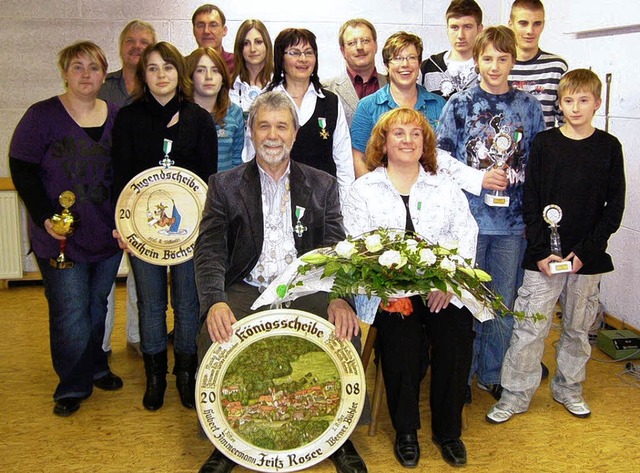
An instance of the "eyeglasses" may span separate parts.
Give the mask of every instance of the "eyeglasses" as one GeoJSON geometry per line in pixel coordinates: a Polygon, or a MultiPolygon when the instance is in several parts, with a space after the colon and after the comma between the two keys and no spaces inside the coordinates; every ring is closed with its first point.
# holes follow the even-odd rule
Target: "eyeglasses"
{"type": "Polygon", "coordinates": [[[372,43],[373,40],[370,38],[359,38],[346,42],[345,45],[349,48],[356,48],[359,43],[362,47],[367,46],[372,43]]]}
{"type": "Polygon", "coordinates": [[[286,54],[294,58],[298,59],[303,56],[306,58],[313,58],[315,57],[315,53],[312,49],[304,51],[302,51],[293,49],[291,50],[285,51],[285,55],[286,54]]]}
{"type": "Polygon", "coordinates": [[[410,55],[406,56],[396,56],[392,58],[391,58],[389,62],[396,65],[402,65],[406,59],[409,64],[413,64],[418,63],[419,59],[420,58],[416,55],[410,55]]]}

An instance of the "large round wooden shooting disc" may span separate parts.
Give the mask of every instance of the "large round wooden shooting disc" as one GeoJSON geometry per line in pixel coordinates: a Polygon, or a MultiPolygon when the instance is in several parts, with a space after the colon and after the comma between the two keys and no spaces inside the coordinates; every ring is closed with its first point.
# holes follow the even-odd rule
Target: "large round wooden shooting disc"
{"type": "Polygon", "coordinates": [[[196,388],[196,408],[201,425],[216,448],[233,461],[247,468],[263,472],[287,472],[301,470],[326,459],[346,441],[356,426],[363,408],[366,390],[364,372],[358,353],[351,343],[338,340],[334,335],[334,326],[318,316],[300,310],[278,309],[256,313],[234,324],[234,334],[228,343],[214,343],[205,355],[198,372],[196,388]]]}
{"type": "Polygon", "coordinates": [[[149,263],[160,265],[172,265],[185,262],[192,258],[200,219],[206,198],[207,184],[193,172],[179,167],[164,168],[160,166],[143,171],[129,181],[119,196],[116,206],[116,228],[135,256],[149,263]]]}

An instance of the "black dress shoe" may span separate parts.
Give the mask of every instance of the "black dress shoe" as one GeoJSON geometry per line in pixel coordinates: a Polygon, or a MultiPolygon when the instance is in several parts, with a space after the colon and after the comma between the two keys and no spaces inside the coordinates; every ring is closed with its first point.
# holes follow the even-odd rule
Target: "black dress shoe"
{"type": "Polygon", "coordinates": [[[123,382],[121,378],[111,372],[109,372],[101,377],[93,381],[94,386],[100,389],[110,391],[120,390],[123,386],[123,382]]]}
{"type": "Polygon", "coordinates": [[[416,433],[410,433],[408,434],[396,434],[394,452],[397,459],[402,466],[406,468],[415,468],[418,464],[420,456],[420,449],[416,433]]]}
{"type": "Polygon", "coordinates": [[[79,410],[81,402],[83,398],[77,397],[67,397],[55,401],[55,405],[53,411],[54,414],[62,417],[66,417],[71,415],[79,410]]]}
{"type": "Polygon", "coordinates": [[[347,440],[337,451],[333,453],[330,457],[336,468],[337,473],[367,473],[367,468],[363,460],[357,452],[351,441],[347,440]]]}
{"type": "Polygon", "coordinates": [[[440,448],[442,457],[450,466],[458,467],[466,465],[467,461],[466,449],[463,443],[460,439],[442,440],[442,441],[435,437],[433,437],[433,441],[436,446],[440,448]]]}
{"type": "Polygon", "coordinates": [[[227,473],[231,472],[236,465],[233,461],[229,459],[216,449],[207,460],[201,467],[198,473],[227,473]]]}

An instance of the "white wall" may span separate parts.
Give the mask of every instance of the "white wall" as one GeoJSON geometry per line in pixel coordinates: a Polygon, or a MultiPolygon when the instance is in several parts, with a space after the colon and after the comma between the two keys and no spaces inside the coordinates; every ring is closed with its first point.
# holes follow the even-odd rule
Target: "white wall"
{"type": "MultiPolygon", "coordinates": [[[[189,0],[178,2],[167,0],[112,1],[82,0],[3,0],[0,15],[0,148],[0,176],[8,176],[7,153],[10,137],[19,119],[30,104],[62,92],[62,82],[56,67],[56,54],[63,47],[79,39],[91,39],[104,48],[108,55],[111,70],[118,69],[117,38],[123,26],[133,18],[148,20],[155,26],[160,39],[172,42],[186,55],[196,46],[191,31],[190,17],[195,8],[209,0],[189,0]]],[[[628,18],[640,18],[640,5],[623,0],[546,0],[547,22],[542,42],[543,48],[565,56],[571,68],[591,66],[602,78],[609,72],[613,74],[610,129],[622,142],[626,153],[627,189],[627,206],[623,226],[610,243],[617,270],[603,279],[603,302],[610,313],[640,328],[640,292],[636,287],[640,264],[640,197],[637,183],[640,177],[640,135],[636,131],[640,124],[640,93],[637,80],[637,45],[640,38],[640,27],[629,25],[628,18]],[[626,28],[612,35],[585,38],[564,34],[581,25],[615,25],[617,16],[626,28]],[[606,24],[600,21],[599,12],[605,12],[606,24]]],[[[337,43],[338,28],[346,19],[361,16],[372,21],[378,29],[380,49],[389,34],[401,29],[417,33],[424,39],[426,55],[448,47],[444,26],[444,14],[449,0],[327,0],[313,4],[298,0],[252,0],[236,1],[224,0],[215,2],[226,13],[229,32],[224,42],[225,49],[232,51],[236,28],[245,18],[261,18],[274,38],[282,28],[293,26],[309,28],[317,34],[319,46],[320,78],[327,78],[337,74],[343,66],[337,43]]],[[[485,25],[507,22],[511,0],[480,0],[485,16],[485,25]]],[[[599,116],[596,123],[602,127],[603,119],[599,116]]],[[[27,261],[27,270],[34,269],[27,261]]]]}

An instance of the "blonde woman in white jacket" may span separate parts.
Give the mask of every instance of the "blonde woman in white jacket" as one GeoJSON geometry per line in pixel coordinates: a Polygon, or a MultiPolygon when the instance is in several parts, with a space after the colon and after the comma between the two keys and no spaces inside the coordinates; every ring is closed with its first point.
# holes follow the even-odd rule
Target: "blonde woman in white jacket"
{"type": "MultiPolygon", "coordinates": [[[[432,417],[432,440],[440,448],[444,460],[458,467],[466,463],[466,451],[461,439],[461,416],[472,355],[473,334],[471,313],[448,293],[435,291],[429,294],[426,306],[419,296],[411,298],[414,312],[407,316],[380,310],[375,318],[389,411],[396,434],[394,453],[400,464],[408,468],[417,466],[421,453],[416,431],[420,428],[419,393],[422,376],[421,361],[430,356],[431,376],[430,404],[432,417]],[[425,335],[429,342],[428,350],[423,342],[425,335]]],[[[400,107],[384,114],[374,128],[366,149],[366,164],[371,172],[358,179],[351,187],[343,208],[345,226],[348,234],[356,236],[379,227],[401,229],[415,233],[432,243],[457,244],[461,257],[474,258],[478,229],[464,194],[447,175],[437,174],[437,151],[434,131],[420,112],[400,107]]]]}

